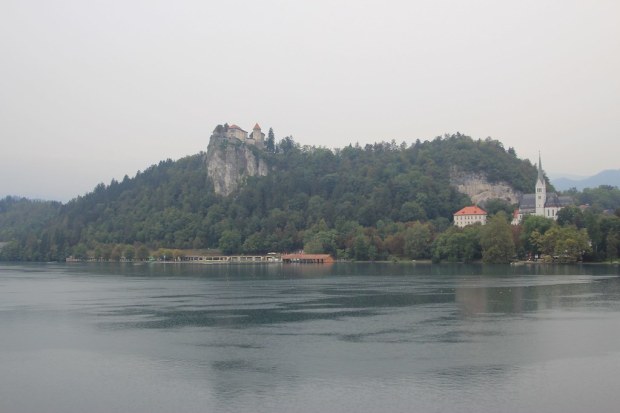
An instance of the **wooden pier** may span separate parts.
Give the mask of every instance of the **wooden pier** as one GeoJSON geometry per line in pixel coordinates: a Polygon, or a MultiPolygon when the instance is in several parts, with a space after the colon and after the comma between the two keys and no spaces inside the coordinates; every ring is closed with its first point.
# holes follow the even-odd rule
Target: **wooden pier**
{"type": "Polygon", "coordinates": [[[180,262],[208,263],[259,263],[280,262],[279,258],[272,255],[260,256],[247,256],[243,255],[237,256],[207,256],[196,255],[192,256],[188,256],[180,257],[180,262]]]}

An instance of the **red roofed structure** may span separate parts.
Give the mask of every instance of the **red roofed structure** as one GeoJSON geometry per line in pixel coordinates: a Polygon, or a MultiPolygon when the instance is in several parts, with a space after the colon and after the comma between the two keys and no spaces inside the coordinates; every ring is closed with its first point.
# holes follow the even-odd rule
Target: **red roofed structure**
{"type": "Polygon", "coordinates": [[[335,259],[328,254],[311,254],[300,253],[296,254],[283,254],[281,257],[283,263],[333,263],[335,259]]]}
{"type": "Polygon", "coordinates": [[[462,228],[463,227],[477,223],[479,223],[482,225],[486,224],[487,212],[483,210],[477,206],[467,206],[453,214],[454,216],[454,225],[462,228]]]}
{"type": "Polygon", "coordinates": [[[248,135],[248,133],[244,130],[235,124],[231,124],[228,128],[226,135],[229,139],[237,139],[243,142],[247,139],[248,135]]]}

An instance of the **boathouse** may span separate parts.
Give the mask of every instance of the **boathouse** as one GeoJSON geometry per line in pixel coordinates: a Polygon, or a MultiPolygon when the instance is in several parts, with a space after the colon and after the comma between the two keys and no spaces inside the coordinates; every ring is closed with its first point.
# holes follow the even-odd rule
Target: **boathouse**
{"type": "Polygon", "coordinates": [[[321,264],[328,263],[333,263],[334,261],[333,257],[328,254],[310,254],[299,253],[295,254],[283,254],[281,257],[283,263],[317,263],[321,264]]]}

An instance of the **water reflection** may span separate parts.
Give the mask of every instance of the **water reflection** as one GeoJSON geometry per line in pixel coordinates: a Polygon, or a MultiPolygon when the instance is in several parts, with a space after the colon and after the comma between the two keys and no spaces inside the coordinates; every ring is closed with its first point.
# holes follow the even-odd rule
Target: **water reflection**
{"type": "Polygon", "coordinates": [[[497,288],[487,287],[474,288],[470,287],[456,286],[455,300],[464,316],[471,316],[490,313],[517,314],[527,311],[536,311],[538,307],[536,297],[537,293],[537,289],[526,287],[510,287],[506,288],[502,287],[497,288]]]}
{"type": "Polygon", "coordinates": [[[524,266],[514,267],[413,264],[335,264],[331,266],[237,265],[144,265],[0,266],[0,325],[4,334],[0,344],[0,386],[3,390],[0,411],[274,411],[464,411],[470,406],[477,411],[569,411],[588,406],[605,412],[612,406],[620,337],[620,285],[617,266],[524,266]]]}

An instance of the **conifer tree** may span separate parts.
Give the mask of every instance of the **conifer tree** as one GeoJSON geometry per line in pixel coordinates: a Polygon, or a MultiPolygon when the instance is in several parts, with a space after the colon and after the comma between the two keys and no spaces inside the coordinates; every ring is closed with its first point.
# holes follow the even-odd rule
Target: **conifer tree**
{"type": "Polygon", "coordinates": [[[275,151],[275,137],[273,129],[270,127],[268,132],[268,136],[266,142],[266,150],[269,152],[274,153],[275,151]]]}

